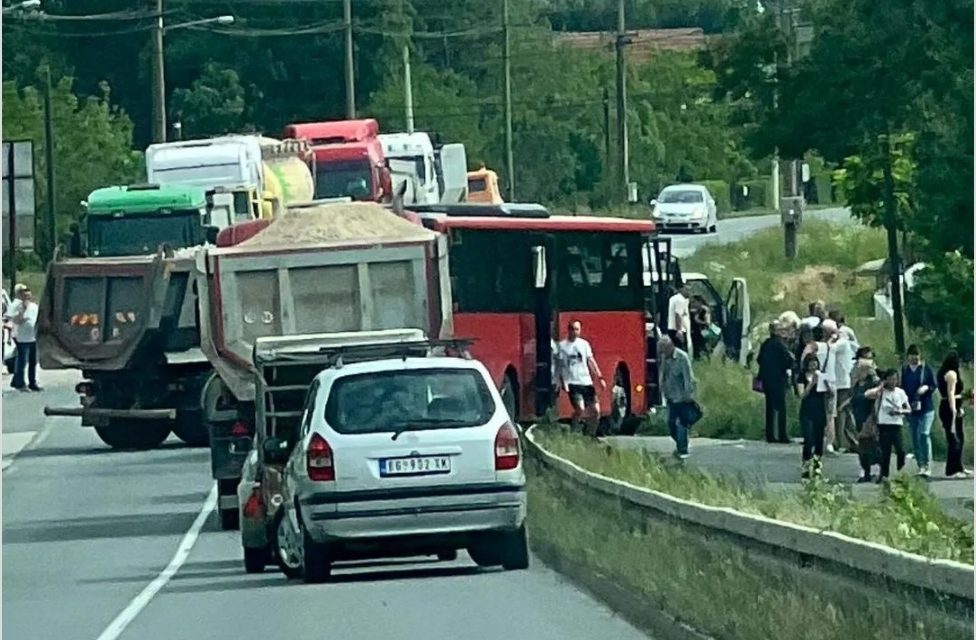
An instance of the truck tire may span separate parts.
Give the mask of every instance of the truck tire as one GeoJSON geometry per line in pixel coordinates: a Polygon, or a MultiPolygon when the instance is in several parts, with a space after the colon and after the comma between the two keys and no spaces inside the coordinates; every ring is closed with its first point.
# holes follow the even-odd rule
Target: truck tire
{"type": "Polygon", "coordinates": [[[203,420],[201,412],[197,411],[181,412],[177,413],[177,419],[173,428],[173,432],[178,438],[191,447],[206,447],[210,445],[209,431],[206,422],[203,420]]]}
{"type": "Polygon", "coordinates": [[[94,426],[96,433],[103,442],[114,449],[123,450],[143,450],[154,449],[163,443],[169,435],[171,430],[170,424],[165,421],[111,419],[106,426],[94,426]]]}

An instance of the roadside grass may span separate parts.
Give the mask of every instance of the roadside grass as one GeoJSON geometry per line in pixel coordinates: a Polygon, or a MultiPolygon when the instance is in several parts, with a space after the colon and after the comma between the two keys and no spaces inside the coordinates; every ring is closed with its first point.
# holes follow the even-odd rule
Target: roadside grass
{"type": "MultiPolygon", "coordinates": [[[[45,272],[22,271],[17,273],[17,283],[22,283],[28,286],[33,293],[36,300],[40,300],[44,290],[46,276],[45,272]]],[[[5,281],[3,285],[6,289],[9,285],[9,281],[5,281]]],[[[8,294],[12,294],[12,290],[8,290],[8,294]]]]}
{"type": "Polygon", "coordinates": [[[925,556],[973,564],[973,525],[947,515],[922,481],[906,475],[898,475],[877,501],[855,500],[850,487],[821,479],[805,482],[802,491],[796,494],[773,493],[761,488],[748,487],[738,480],[724,475],[714,475],[698,469],[688,468],[646,451],[617,449],[552,425],[536,428],[535,435],[543,448],[592,472],[695,502],[734,509],[822,530],[828,530],[925,556]]]}
{"type": "Polygon", "coordinates": [[[969,638],[973,628],[939,604],[923,604],[916,598],[869,587],[853,580],[829,577],[787,562],[772,560],[726,540],[668,520],[649,517],[614,501],[597,498],[567,486],[536,465],[530,465],[529,499],[530,543],[538,554],[553,565],[569,564],[630,594],[648,608],[656,608],[703,633],[719,639],[780,638],[786,633],[808,640],[969,638]]]}
{"type": "MultiPolygon", "coordinates": [[[[755,353],[766,335],[764,327],[784,310],[793,310],[803,317],[811,300],[824,299],[829,307],[842,310],[861,344],[873,347],[879,367],[898,367],[903,359],[895,353],[893,331],[890,323],[873,319],[874,278],[854,277],[854,271],[863,263],[886,255],[885,237],[881,231],[857,225],[837,225],[821,221],[807,221],[800,232],[798,258],[792,262],[784,257],[782,229],[776,228],[761,231],[742,241],[725,245],[707,245],[683,261],[683,269],[706,273],[721,291],[726,290],[733,277],[745,277],[748,283],[752,313],[752,345],[755,353]]],[[[712,361],[695,363],[695,373],[699,383],[699,397],[705,408],[705,415],[695,430],[696,435],[708,437],[761,439],[764,435],[763,398],[751,390],[751,376],[755,373],[730,363],[712,361]]],[[[938,337],[906,325],[906,344],[918,343],[936,369],[942,357],[938,337]]],[[[944,432],[936,419],[932,432],[933,454],[940,460],[945,460],[946,442],[944,432]]],[[[973,414],[971,410],[963,421],[968,445],[964,448],[964,462],[973,464],[973,414]]],[[[788,396],[788,426],[792,435],[800,436],[795,398],[788,396]]],[[[652,417],[643,428],[646,432],[664,435],[663,424],[652,417]]],[[[973,370],[968,365],[963,372],[965,388],[972,389],[973,370]]],[[[910,451],[912,446],[906,430],[904,441],[910,451]]]]}

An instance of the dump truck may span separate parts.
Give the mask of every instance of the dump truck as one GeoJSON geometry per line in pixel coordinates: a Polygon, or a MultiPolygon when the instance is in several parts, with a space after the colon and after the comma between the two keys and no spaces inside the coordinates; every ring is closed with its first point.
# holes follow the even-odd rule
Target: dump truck
{"type": "MultiPolygon", "coordinates": [[[[452,311],[446,238],[373,203],[346,203],[294,207],[268,225],[250,224],[248,233],[238,233],[233,226],[219,234],[216,247],[198,253],[195,276],[199,293],[201,348],[215,370],[203,391],[203,415],[210,434],[212,474],[218,485],[220,522],[223,529],[237,529],[240,517],[237,491],[244,462],[251,450],[257,421],[254,349],[258,338],[394,329],[417,329],[434,338],[452,335],[452,311]]],[[[278,417],[294,419],[298,414],[285,412],[278,417]]]]}

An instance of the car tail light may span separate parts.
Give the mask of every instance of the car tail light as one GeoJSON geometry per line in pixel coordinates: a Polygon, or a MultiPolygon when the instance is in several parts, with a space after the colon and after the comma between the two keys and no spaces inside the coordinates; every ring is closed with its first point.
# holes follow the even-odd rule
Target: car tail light
{"type": "Polygon", "coordinates": [[[329,444],[323,437],[318,434],[313,434],[306,451],[308,475],[311,480],[316,481],[335,481],[335,472],[333,462],[333,452],[329,444]]]}
{"type": "Polygon", "coordinates": [[[511,424],[506,422],[499,430],[495,439],[495,470],[511,470],[518,467],[520,460],[520,444],[518,432],[511,424]]]}
{"type": "Polygon", "coordinates": [[[242,421],[236,421],[232,427],[230,433],[231,437],[238,438],[247,437],[251,435],[247,424],[242,421]]]}
{"type": "Polygon", "coordinates": [[[252,488],[251,494],[244,506],[243,513],[244,517],[248,519],[257,520],[263,519],[265,515],[265,506],[259,483],[252,488]]]}

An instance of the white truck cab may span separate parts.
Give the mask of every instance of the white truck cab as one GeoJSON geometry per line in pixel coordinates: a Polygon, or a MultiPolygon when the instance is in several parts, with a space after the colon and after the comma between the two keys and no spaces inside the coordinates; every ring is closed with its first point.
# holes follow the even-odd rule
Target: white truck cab
{"type": "Polygon", "coordinates": [[[384,150],[384,154],[391,172],[394,193],[402,182],[406,181],[409,185],[405,201],[411,204],[437,204],[440,200],[440,191],[436,172],[434,147],[429,135],[423,132],[380,134],[379,138],[384,150]]]}

